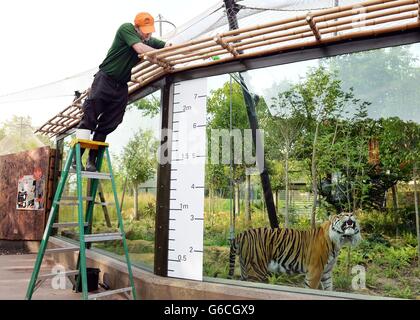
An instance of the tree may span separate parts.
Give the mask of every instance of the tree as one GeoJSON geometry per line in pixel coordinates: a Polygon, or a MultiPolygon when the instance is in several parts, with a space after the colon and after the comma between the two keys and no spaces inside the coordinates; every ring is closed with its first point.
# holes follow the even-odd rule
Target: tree
{"type": "Polygon", "coordinates": [[[342,87],[345,91],[353,88],[355,93],[360,100],[373,102],[369,109],[369,117],[376,119],[387,116],[396,116],[404,120],[411,120],[420,121],[420,108],[418,108],[418,102],[420,99],[420,92],[417,87],[420,79],[420,75],[417,56],[410,51],[410,46],[401,46],[377,50],[341,55],[325,60],[323,64],[326,68],[332,71],[336,71],[338,76],[342,81],[342,87]],[[396,106],[404,106],[404,108],[396,108],[396,106]]]}
{"type": "MultiPolygon", "coordinates": [[[[235,139],[231,147],[235,147],[236,150],[242,150],[240,155],[243,156],[242,146],[252,148],[253,154],[255,154],[252,144],[243,144],[244,133],[244,129],[249,129],[249,122],[242,89],[239,83],[232,81],[232,91],[230,86],[230,82],[226,82],[222,87],[216,90],[212,91],[208,100],[207,113],[207,135],[209,139],[209,146],[212,142],[210,141],[213,130],[218,129],[228,130],[230,127],[230,120],[232,116],[232,128],[241,130],[241,144],[234,146],[235,143],[240,142],[235,139]],[[230,112],[230,103],[232,103],[232,114],[230,112]]],[[[239,187],[242,182],[246,181],[246,168],[250,166],[242,162],[243,158],[241,157],[241,163],[233,163],[233,173],[232,182],[234,185],[235,202],[234,200],[235,215],[239,213],[239,187]]],[[[269,111],[263,99],[257,100],[257,108],[258,116],[261,117],[269,111]]],[[[250,221],[250,214],[251,210],[249,196],[245,207],[248,209],[245,215],[246,219],[250,221]]],[[[246,192],[249,194],[250,183],[246,183],[246,192]]],[[[222,150],[219,150],[219,160],[222,155],[222,150]]],[[[220,168],[209,172],[220,172],[220,168]]],[[[214,178],[210,175],[208,177],[210,180],[214,178]]],[[[219,165],[211,164],[216,167],[219,165]]],[[[222,167],[227,165],[220,164],[222,167]]]]}
{"type": "Polygon", "coordinates": [[[158,115],[160,110],[160,99],[154,94],[152,94],[139,100],[130,105],[130,108],[135,108],[142,111],[143,112],[143,116],[148,116],[153,117],[158,115]]]}
{"type": "Polygon", "coordinates": [[[276,192],[276,203],[277,199],[278,188],[284,186],[285,190],[285,207],[284,211],[285,227],[289,227],[289,194],[290,180],[289,175],[290,169],[289,167],[290,159],[295,156],[296,148],[296,144],[302,131],[303,125],[302,118],[298,117],[290,117],[291,108],[290,101],[287,92],[279,92],[276,97],[272,97],[272,103],[270,108],[272,116],[270,115],[267,120],[266,118],[264,130],[265,129],[267,145],[267,154],[270,159],[283,158],[284,162],[284,179],[283,183],[279,183],[276,179],[272,179],[273,188],[276,192]]]}
{"type": "Polygon", "coordinates": [[[29,116],[25,117],[13,116],[12,119],[5,121],[2,128],[0,130],[0,154],[4,154],[15,153],[33,149],[38,148],[44,146],[51,146],[52,142],[47,137],[39,135],[34,134],[35,129],[31,126],[31,119],[29,116]]]}
{"type": "Polygon", "coordinates": [[[288,90],[279,95],[281,103],[289,109],[285,113],[289,122],[302,123],[302,133],[296,146],[300,146],[298,152],[309,165],[312,183],[313,203],[311,215],[311,226],[315,229],[315,217],[318,200],[318,147],[319,141],[323,135],[328,134],[331,130],[331,126],[325,125],[336,121],[346,105],[352,98],[351,93],[346,93],[341,90],[340,82],[337,78],[334,73],[330,72],[323,67],[315,68],[309,70],[304,80],[294,85],[288,90]]]}
{"type": "Polygon", "coordinates": [[[123,150],[121,157],[122,168],[127,179],[133,187],[134,197],[134,210],[136,219],[138,220],[140,216],[140,212],[138,206],[138,185],[145,182],[154,176],[156,170],[157,162],[156,154],[158,146],[158,141],[153,137],[153,133],[151,130],[143,131],[140,129],[129,141],[123,150]]]}

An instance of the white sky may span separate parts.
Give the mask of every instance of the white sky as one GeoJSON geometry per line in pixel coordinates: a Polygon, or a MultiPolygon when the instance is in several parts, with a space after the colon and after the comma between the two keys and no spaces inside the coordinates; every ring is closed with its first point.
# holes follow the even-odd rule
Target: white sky
{"type": "MultiPolygon", "coordinates": [[[[70,104],[73,99],[74,90],[82,91],[89,87],[92,81],[92,76],[105,57],[119,25],[125,22],[132,22],[136,14],[141,11],[148,11],[155,17],[159,14],[179,27],[220,1],[174,0],[138,1],[128,0],[77,0],[69,1],[47,0],[14,0],[12,1],[0,1],[0,33],[1,37],[0,58],[0,124],[14,115],[24,116],[31,115],[33,126],[38,127],[70,104]],[[8,94],[71,77],[81,72],[80,76],[56,84],[14,95],[8,94]]],[[[261,95],[276,82],[285,78],[294,81],[305,74],[308,66],[313,66],[317,61],[304,62],[257,70],[249,71],[250,83],[252,90],[261,95]]],[[[209,80],[209,88],[219,87],[221,77],[209,80]]],[[[173,27],[165,23],[163,33],[171,31],[173,27]]],[[[415,53],[420,55],[420,49],[415,53]]]]}
{"type": "MultiPolygon", "coordinates": [[[[34,126],[39,126],[71,103],[74,90],[84,90],[91,85],[93,71],[77,79],[18,95],[4,96],[10,93],[57,81],[98,67],[105,57],[119,25],[126,22],[132,22],[137,12],[146,11],[156,17],[159,13],[166,19],[179,26],[196,16],[218,1],[214,0],[207,2],[192,0],[166,0],[144,1],[122,0],[76,0],[68,1],[46,0],[15,0],[11,1],[0,1],[0,33],[1,37],[0,58],[0,123],[8,119],[13,115],[31,115],[34,126]],[[44,99],[44,97],[63,96],[65,97],[44,99]]],[[[163,33],[168,32],[173,28],[168,24],[164,24],[163,33]]],[[[160,34],[157,29],[155,35],[160,34]]]]}

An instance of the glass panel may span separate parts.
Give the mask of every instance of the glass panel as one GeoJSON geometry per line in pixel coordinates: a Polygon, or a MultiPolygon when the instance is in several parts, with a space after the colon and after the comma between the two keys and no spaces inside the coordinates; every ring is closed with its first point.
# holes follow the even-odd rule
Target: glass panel
{"type": "MultiPolygon", "coordinates": [[[[111,161],[116,182],[118,199],[122,209],[123,222],[131,261],[152,270],[154,259],[154,230],[156,199],[156,174],[157,164],[156,151],[160,134],[160,90],[128,106],[123,121],[113,133],[109,134],[106,141],[110,146],[111,161]]],[[[106,208],[99,204],[95,204],[93,216],[93,233],[118,232],[118,225],[116,208],[110,180],[100,180],[101,193],[97,195],[96,202],[107,202],[106,208]]],[[[100,243],[94,243],[93,247],[107,251],[124,260],[124,253],[121,241],[109,241],[100,243]]],[[[60,221],[77,221],[77,206],[60,208],[60,221]]],[[[76,196],[76,180],[74,174],[69,177],[69,183],[63,196],[76,196]]],[[[62,235],[72,238],[76,238],[77,228],[69,228],[62,231],[62,235]]],[[[67,156],[70,142],[74,136],[64,138],[64,160],[67,156]]],[[[87,189],[87,182],[84,178],[83,185],[84,197],[87,189]]],[[[82,163],[86,164],[88,152],[84,152],[82,163]]],[[[109,172],[104,159],[104,164],[101,171],[109,172]]],[[[86,210],[86,203],[83,208],[86,210]]]]}
{"type": "MultiPolygon", "coordinates": [[[[339,232],[328,231],[328,224],[325,234],[328,244],[349,239],[356,239],[357,229],[361,230],[362,240],[352,247],[342,246],[332,270],[333,289],[338,291],[407,298],[414,298],[419,295],[417,257],[415,190],[416,174],[420,152],[420,124],[419,92],[416,87],[420,76],[419,62],[420,44],[415,44],[277,66],[249,71],[245,89],[235,74],[231,85],[228,77],[209,78],[214,85],[208,96],[208,134],[217,129],[229,129],[231,116],[234,129],[250,129],[243,92],[248,89],[254,99],[259,124],[264,133],[264,152],[280,226],[302,231],[292,233],[283,231],[264,243],[263,238],[271,233],[268,229],[255,234],[248,230],[249,242],[239,247],[244,269],[248,268],[247,280],[300,287],[304,286],[306,276],[295,271],[313,268],[306,260],[304,245],[316,243],[313,250],[319,249],[325,254],[322,259],[328,262],[329,251],[322,248],[322,237],[308,235],[314,222],[317,227],[331,218],[339,232]],[[348,213],[338,221],[331,217],[341,213],[348,213]],[[228,111],[232,100],[232,112],[228,111]],[[343,239],[338,232],[346,235],[343,239]]],[[[207,166],[204,270],[206,276],[226,278],[229,272],[229,244],[230,232],[234,227],[236,235],[247,230],[270,226],[259,174],[247,175],[247,167],[244,163],[233,166],[232,175],[228,164],[207,166]],[[230,210],[235,211],[235,220],[230,217],[230,210]],[[231,192],[230,181],[236,187],[231,192]]],[[[322,264],[319,271],[311,271],[311,277],[321,276],[329,268],[322,264]]],[[[237,257],[234,279],[240,278],[240,263],[237,257]]],[[[324,274],[322,285],[330,289],[329,276],[324,274]]],[[[245,130],[243,134],[244,153],[250,148],[246,146],[245,130]]],[[[310,283],[312,287],[321,289],[317,281],[310,283]]]]}

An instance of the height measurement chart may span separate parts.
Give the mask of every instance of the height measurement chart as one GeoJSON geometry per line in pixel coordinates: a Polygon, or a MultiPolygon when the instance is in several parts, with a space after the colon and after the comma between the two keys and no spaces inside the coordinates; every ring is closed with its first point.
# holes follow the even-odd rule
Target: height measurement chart
{"type": "Polygon", "coordinates": [[[204,199],[205,166],[206,158],[206,109],[207,79],[197,79],[195,80],[185,81],[174,84],[172,124],[171,165],[169,229],[168,258],[168,276],[172,277],[196,280],[202,280],[203,264],[204,199]]]}

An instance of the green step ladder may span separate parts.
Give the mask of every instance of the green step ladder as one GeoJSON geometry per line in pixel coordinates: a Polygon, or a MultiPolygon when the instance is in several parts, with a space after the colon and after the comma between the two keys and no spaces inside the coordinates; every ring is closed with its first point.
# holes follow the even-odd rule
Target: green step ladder
{"type": "MultiPolygon", "coordinates": [[[[121,293],[127,293],[131,292],[131,299],[136,300],[136,293],[124,230],[122,217],[117,195],[115,182],[112,170],[111,161],[108,149],[109,145],[107,143],[88,140],[74,139],[71,143],[69,153],[56,191],[46,227],[42,240],[26,295],[26,299],[30,300],[34,292],[41,284],[44,280],[55,277],[58,275],[68,277],[77,275],[77,285],[75,285],[75,289],[79,288],[80,280],[82,283],[82,298],[85,300],[92,300],[111,295],[121,293]],[[128,271],[130,287],[111,290],[95,294],[88,294],[86,263],[86,248],[90,248],[91,243],[96,242],[109,241],[122,240],[128,271]],[[119,232],[115,233],[92,234],[93,210],[96,196],[100,179],[104,179],[111,180],[118,220],[119,232]],[[77,181],[77,196],[73,199],[78,201],[73,204],[78,206],[78,222],[53,223],[56,219],[58,210],[57,209],[63,199],[62,195],[69,173],[76,173],[77,181]],[[50,254],[59,253],[79,250],[79,255],[76,269],[58,273],[54,273],[39,275],[40,268],[45,254],[50,254]],[[53,228],[66,228],[69,227],[78,227],[79,231],[79,247],[50,249],[46,250],[47,244],[53,228]],[[98,150],[96,165],[97,172],[81,171],[81,148],[98,150]],[[91,179],[89,197],[82,197],[82,177],[91,179]],[[100,171],[103,161],[105,153],[109,169],[109,173],[105,173],[100,171]],[[76,170],[70,169],[74,156],[76,159],[76,170]],[[88,201],[86,207],[86,215],[83,214],[83,200],[88,201]]],[[[65,202],[62,205],[70,204],[65,202]]]]}

